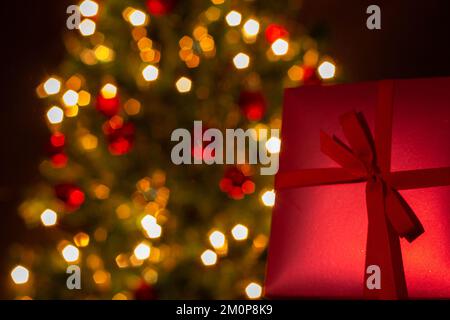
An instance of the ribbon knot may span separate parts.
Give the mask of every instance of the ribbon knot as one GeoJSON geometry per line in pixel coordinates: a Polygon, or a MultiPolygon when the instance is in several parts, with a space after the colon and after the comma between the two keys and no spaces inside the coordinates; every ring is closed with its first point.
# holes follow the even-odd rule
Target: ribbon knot
{"type": "Polygon", "coordinates": [[[412,242],[424,232],[424,228],[414,212],[397,190],[450,185],[450,167],[391,172],[390,166],[394,83],[390,81],[384,81],[379,84],[378,101],[375,119],[375,133],[373,137],[368,125],[362,114],[354,111],[348,112],[342,115],[339,120],[345,137],[349,144],[349,147],[335,136],[331,136],[324,132],[320,131],[320,148],[323,153],[340,165],[340,168],[303,169],[289,172],[278,172],[275,178],[275,190],[290,188],[345,183],[366,182],[366,202],[368,218],[368,227],[366,249],[366,269],[372,265],[377,265],[381,271],[381,289],[370,290],[364,281],[364,295],[369,298],[394,299],[407,299],[407,290],[399,238],[404,238],[412,242]]]}

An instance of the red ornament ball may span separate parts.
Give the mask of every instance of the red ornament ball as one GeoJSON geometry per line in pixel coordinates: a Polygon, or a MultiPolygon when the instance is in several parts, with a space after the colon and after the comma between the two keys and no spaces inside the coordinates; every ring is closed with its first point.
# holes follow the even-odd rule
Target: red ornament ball
{"type": "Polygon", "coordinates": [[[165,15],[171,13],[176,4],[177,0],[147,0],[147,8],[150,14],[158,16],[165,15]]]}
{"type": "Polygon", "coordinates": [[[96,105],[96,109],[100,112],[107,117],[112,117],[118,114],[120,110],[120,100],[117,94],[114,98],[106,98],[100,93],[97,97],[96,105]]]}
{"type": "Polygon", "coordinates": [[[51,135],[50,140],[47,146],[47,152],[50,159],[53,167],[58,168],[65,167],[68,161],[68,156],[64,153],[65,139],[64,133],[56,132],[51,135]]]}
{"type": "Polygon", "coordinates": [[[266,109],[266,100],[261,92],[243,91],[240,95],[238,104],[239,104],[241,111],[244,115],[249,121],[258,121],[262,119],[265,113],[266,109]]]}
{"type": "Polygon", "coordinates": [[[317,69],[313,67],[308,66],[304,66],[302,67],[304,72],[303,77],[303,84],[308,85],[318,85],[322,83],[322,81],[320,77],[319,77],[317,73],[317,69]]]}
{"type": "Polygon", "coordinates": [[[63,183],[55,186],[54,188],[56,197],[64,202],[68,210],[72,211],[77,209],[84,203],[85,199],[85,195],[83,191],[77,186],[71,183],[63,183]]]}
{"type": "Polygon", "coordinates": [[[134,291],[134,298],[137,300],[156,300],[157,298],[155,291],[152,286],[143,281],[141,281],[138,286],[134,291]]]}
{"type": "Polygon", "coordinates": [[[255,185],[250,176],[246,175],[240,168],[236,166],[231,167],[227,168],[222,179],[220,181],[219,186],[222,192],[227,193],[229,197],[236,200],[243,199],[246,194],[252,194],[255,190],[255,185]]]}
{"type": "Polygon", "coordinates": [[[191,135],[191,154],[193,155],[194,159],[205,161],[213,160],[215,157],[215,148],[211,151],[205,150],[208,145],[214,142],[212,141],[204,141],[203,138],[204,133],[210,128],[203,126],[202,125],[202,130],[201,137],[196,137],[195,136],[193,132],[191,135]],[[195,139],[200,138],[200,140],[195,139]]]}
{"type": "Polygon", "coordinates": [[[266,40],[270,43],[270,44],[276,41],[277,39],[282,38],[287,38],[289,37],[289,33],[283,26],[276,24],[271,24],[266,28],[265,33],[266,40]]]}
{"type": "Polygon", "coordinates": [[[111,154],[116,155],[123,155],[131,151],[134,141],[134,137],[135,129],[133,124],[129,122],[124,124],[122,117],[116,116],[109,120],[104,123],[103,128],[106,138],[108,142],[108,147],[111,154]]]}

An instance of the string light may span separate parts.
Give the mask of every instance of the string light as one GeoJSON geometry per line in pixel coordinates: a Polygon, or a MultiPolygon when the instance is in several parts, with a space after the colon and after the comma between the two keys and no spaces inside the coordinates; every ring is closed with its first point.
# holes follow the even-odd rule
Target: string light
{"type": "Polygon", "coordinates": [[[270,207],[274,206],[275,202],[275,198],[276,196],[274,190],[270,190],[265,192],[264,192],[261,197],[261,199],[264,205],[270,207]]]}
{"type": "Polygon", "coordinates": [[[190,91],[192,86],[192,81],[188,78],[186,77],[182,77],[177,80],[176,85],[177,90],[181,93],[185,93],[190,91]]]}
{"type": "Polygon", "coordinates": [[[24,284],[28,282],[29,278],[29,273],[28,269],[23,266],[19,265],[18,264],[11,272],[11,277],[15,284],[24,284]]]}
{"type": "Polygon", "coordinates": [[[95,22],[90,19],[84,19],[79,25],[79,29],[80,33],[84,36],[89,36],[94,34],[96,29],[96,25],[95,22]]]}
{"type": "Polygon", "coordinates": [[[234,10],[227,14],[225,18],[228,25],[231,26],[237,26],[241,23],[242,15],[238,12],[234,10]]]}
{"type": "Polygon", "coordinates": [[[278,56],[280,56],[285,55],[288,51],[289,47],[289,43],[285,40],[280,38],[281,39],[278,39],[272,43],[271,48],[274,54],[278,56]]]}
{"type": "Polygon", "coordinates": [[[211,266],[216,264],[217,260],[217,254],[213,251],[208,249],[203,252],[201,256],[202,263],[206,266],[211,266]]]}
{"type": "Polygon", "coordinates": [[[245,226],[241,224],[236,224],[231,231],[233,238],[238,241],[242,241],[248,238],[248,228],[245,226]]]}
{"type": "Polygon", "coordinates": [[[150,239],[155,239],[160,237],[162,233],[162,227],[158,224],[154,224],[150,226],[151,227],[145,230],[147,234],[150,239]]]}
{"type": "Polygon", "coordinates": [[[244,37],[249,38],[255,38],[259,32],[260,26],[259,22],[254,19],[248,19],[243,26],[243,31],[244,37]]]}
{"type": "Polygon", "coordinates": [[[154,224],[156,224],[156,218],[150,215],[145,215],[141,220],[141,224],[144,229],[148,229],[149,228],[154,224]]]}
{"type": "Polygon", "coordinates": [[[233,62],[236,68],[239,69],[244,69],[248,67],[250,62],[250,57],[246,54],[243,53],[239,53],[233,58],[233,62]]]}
{"type": "Polygon", "coordinates": [[[153,81],[157,79],[158,77],[159,72],[158,68],[152,65],[148,65],[143,69],[142,74],[143,76],[146,81],[153,81]]]}
{"type": "Polygon", "coordinates": [[[117,94],[117,87],[109,82],[102,87],[101,92],[102,96],[106,99],[110,99],[114,98],[117,94]]]}
{"type": "Polygon", "coordinates": [[[245,290],[247,297],[251,299],[257,299],[261,297],[262,293],[262,286],[257,283],[253,282],[249,284],[248,284],[245,290]]]}
{"type": "Polygon", "coordinates": [[[64,113],[62,109],[56,106],[53,106],[48,110],[47,115],[48,121],[52,124],[57,124],[62,122],[64,117],[64,113]]]}
{"type": "Polygon", "coordinates": [[[141,223],[142,226],[146,232],[149,238],[153,239],[158,238],[161,236],[162,231],[162,227],[158,224],[157,223],[156,218],[150,215],[147,215],[142,218],[141,223]]]}
{"type": "Polygon", "coordinates": [[[57,216],[56,212],[50,209],[45,209],[47,210],[43,211],[40,217],[42,224],[47,227],[53,226],[56,224],[57,220],[57,216]]]}
{"type": "Polygon", "coordinates": [[[78,260],[79,256],[79,250],[75,246],[68,244],[70,245],[66,245],[62,251],[63,258],[68,262],[74,262],[78,260]]]}
{"type": "Polygon", "coordinates": [[[89,0],[85,0],[79,5],[79,9],[81,14],[86,17],[92,17],[96,15],[97,15],[99,7],[97,3],[93,1],[89,0]]]}
{"type": "Polygon", "coordinates": [[[50,95],[57,94],[60,90],[61,86],[61,82],[57,79],[53,77],[52,77],[45,81],[45,82],[43,86],[46,93],[46,94],[50,95]]]}
{"type": "Polygon", "coordinates": [[[128,18],[130,23],[134,26],[141,26],[146,24],[147,20],[147,16],[143,11],[134,9],[129,13],[128,18]]]}
{"type": "Polygon", "coordinates": [[[322,79],[330,79],[334,77],[336,69],[334,64],[328,61],[325,61],[321,63],[318,68],[319,75],[320,75],[322,79]]]}
{"type": "Polygon", "coordinates": [[[147,259],[150,255],[151,248],[150,247],[147,243],[143,242],[142,242],[136,246],[134,250],[134,256],[139,260],[143,260],[147,259]]]}
{"type": "Polygon", "coordinates": [[[71,106],[75,106],[77,104],[78,100],[78,93],[73,90],[68,90],[63,94],[62,99],[64,104],[69,107],[71,106]]]}
{"type": "Polygon", "coordinates": [[[209,240],[211,244],[215,249],[219,249],[224,247],[226,239],[225,240],[225,236],[222,232],[218,231],[215,231],[211,233],[209,237],[209,240]]]}
{"type": "Polygon", "coordinates": [[[281,145],[281,141],[279,138],[275,137],[271,137],[270,139],[266,141],[265,146],[268,152],[269,152],[272,154],[276,154],[280,152],[281,145]]]}

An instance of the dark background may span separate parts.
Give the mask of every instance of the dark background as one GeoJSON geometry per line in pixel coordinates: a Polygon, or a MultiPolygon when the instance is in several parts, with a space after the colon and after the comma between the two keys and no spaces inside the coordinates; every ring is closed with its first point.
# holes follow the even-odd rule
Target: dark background
{"type": "MultiPolygon", "coordinates": [[[[43,157],[43,147],[48,133],[44,121],[45,106],[36,97],[35,88],[47,75],[55,72],[65,54],[61,36],[65,28],[66,10],[71,1],[65,0],[44,1],[23,0],[2,2],[0,12],[0,29],[2,34],[0,46],[1,79],[0,122],[0,146],[2,151],[0,162],[0,298],[4,297],[2,285],[9,274],[7,248],[12,242],[37,240],[41,235],[35,232],[29,234],[17,214],[16,209],[26,189],[39,179],[37,166],[43,157]]],[[[303,9],[299,18],[307,28],[316,32],[328,34],[327,51],[343,69],[347,81],[375,80],[389,78],[401,78],[443,76],[450,76],[450,0],[385,0],[381,1],[349,0],[304,0],[303,9]],[[371,4],[380,5],[382,13],[382,30],[371,31],[366,28],[366,7],[371,4]]]]}

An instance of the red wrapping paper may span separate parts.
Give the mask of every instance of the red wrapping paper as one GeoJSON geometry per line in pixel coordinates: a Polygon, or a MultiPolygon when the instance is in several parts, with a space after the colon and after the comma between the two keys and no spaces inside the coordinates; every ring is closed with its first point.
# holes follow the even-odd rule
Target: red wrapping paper
{"type": "Polygon", "coordinates": [[[448,201],[450,193],[448,170],[450,162],[450,149],[448,143],[450,135],[449,117],[450,111],[450,78],[437,79],[403,80],[391,82],[392,92],[380,90],[383,85],[377,82],[323,87],[313,86],[287,90],[285,96],[279,173],[276,178],[277,198],[274,209],[266,285],[266,295],[270,297],[371,298],[391,299],[396,298],[437,298],[450,297],[450,213],[448,201]],[[391,123],[392,127],[381,148],[376,147],[376,167],[383,167],[386,145],[391,153],[389,169],[385,172],[394,173],[394,179],[386,174],[381,180],[385,185],[395,184],[404,203],[417,216],[418,224],[410,243],[404,239],[400,239],[401,250],[389,250],[397,269],[401,275],[393,277],[405,281],[404,285],[385,280],[382,269],[383,291],[379,294],[365,291],[365,261],[368,256],[375,256],[386,249],[379,245],[380,235],[373,236],[374,230],[381,227],[371,223],[372,236],[368,238],[368,213],[384,203],[366,194],[367,181],[344,183],[338,180],[331,184],[304,185],[305,177],[296,178],[292,173],[314,168],[340,168],[324,148],[327,135],[321,135],[321,130],[347,143],[349,139],[358,147],[358,134],[348,134],[349,128],[342,128],[339,118],[353,110],[361,113],[367,122],[367,131],[377,140],[382,122],[391,123]],[[420,181],[423,177],[398,172],[436,168],[441,171],[431,172],[433,183],[429,185],[420,181]],[[388,111],[381,112],[383,119],[379,120],[382,107],[392,108],[392,120],[388,111]],[[369,239],[375,243],[367,254],[366,244],[369,239]]]}

